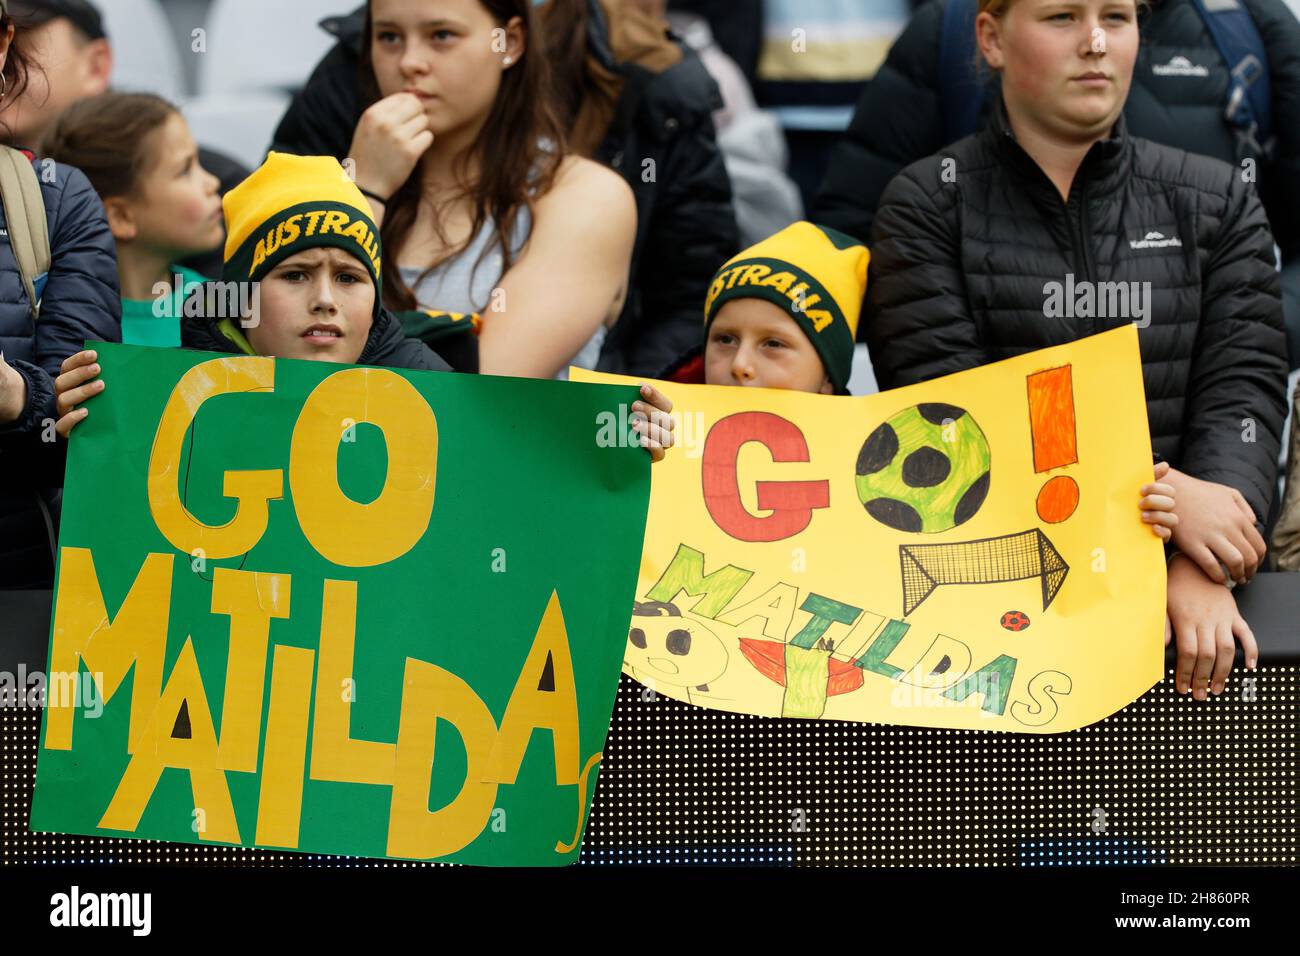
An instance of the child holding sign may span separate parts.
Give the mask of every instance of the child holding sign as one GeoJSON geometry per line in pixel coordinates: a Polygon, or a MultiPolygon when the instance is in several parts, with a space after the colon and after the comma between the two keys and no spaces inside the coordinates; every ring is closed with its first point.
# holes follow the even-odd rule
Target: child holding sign
{"type": "MultiPolygon", "coordinates": [[[[800,221],[745,251],[726,263],[713,279],[705,306],[705,343],[684,358],[662,377],[685,384],[732,385],[847,395],[856,331],[866,287],[869,252],[865,246],[840,232],[800,221]]],[[[1178,520],[1174,514],[1173,487],[1158,481],[1168,473],[1169,464],[1161,461],[1154,470],[1157,482],[1141,487],[1141,517],[1163,541],[1168,541],[1178,520]]]]}
{"type": "MultiPolygon", "coordinates": [[[[223,199],[228,229],[222,285],[245,305],[240,320],[208,308],[203,315],[185,315],[181,332],[183,346],[202,350],[422,370],[448,370],[447,364],[424,344],[404,336],[398,320],[381,306],[381,241],[366,200],[335,158],[271,154],[266,163],[223,199]]],[[[88,413],[78,405],[104,390],[94,351],[82,351],[65,361],[57,380],[59,433],[66,436],[88,413]]],[[[632,408],[633,427],[656,462],[673,443],[672,402],[648,384],[632,408]]]]}

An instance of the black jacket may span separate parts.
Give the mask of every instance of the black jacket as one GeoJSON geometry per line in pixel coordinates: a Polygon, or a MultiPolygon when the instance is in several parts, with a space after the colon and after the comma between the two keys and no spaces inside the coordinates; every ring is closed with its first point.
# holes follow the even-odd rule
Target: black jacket
{"type": "Polygon", "coordinates": [[[764,0],[669,0],[669,10],[692,13],[705,18],[718,45],[739,67],[752,87],[758,83],[758,67],[763,45],[765,19],[764,0]]]}
{"type": "Polygon", "coordinates": [[[1264,524],[1277,486],[1277,462],[1285,410],[1287,362],[1272,237],[1259,198],[1229,164],[1128,136],[1121,117],[1110,139],[1094,144],[1075,177],[1068,202],[1011,135],[1000,99],[983,131],[907,168],[887,187],[874,222],[864,323],[874,369],[882,389],[911,384],[1101,332],[1141,316],[1130,304],[1129,314],[1102,318],[1048,317],[1047,282],[1149,283],[1145,328],[1138,324],[1152,449],[1188,474],[1237,488],[1264,524]],[[1244,440],[1245,421],[1254,421],[1254,441],[1244,440]]]}
{"type": "MultiPolygon", "coordinates": [[[[431,371],[451,371],[450,366],[438,355],[421,342],[405,337],[400,322],[387,310],[381,310],[359,358],[355,364],[391,368],[431,371]]],[[[182,347],[189,349],[237,354],[242,354],[238,346],[220,331],[217,320],[200,316],[188,316],[182,319],[181,331],[182,347]]]]}
{"type": "MultiPolygon", "coordinates": [[[[885,62],[860,98],[850,129],[834,151],[814,207],[814,220],[866,240],[885,185],[904,167],[947,146],[939,97],[939,53],[945,0],[935,0],[921,7],[892,47],[885,62]]],[[[1191,0],[1153,0],[1153,9],[1141,19],[1142,41],[1124,114],[1130,134],[1236,164],[1236,136],[1223,117],[1227,99],[1228,69],[1191,0]],[[1209,71],[1206,77],[1157,75],[1152,67],[1167,65],[1174,56],[1184,56],[1209,71]]],[[[1261,34],[1269,60],[1274,128],[1278,141],[1274,161],[1258,163],[1258,187],[1276,239],[1287,259],[1300,256],[1300,106],[1300,24],[1281,0],[1243,0],[1261,34]]]]}
{"type": "MultiPolygon", "coordinates": [[[[38,321],[33,321],[28,300],[8,238],[0,239],[0,351],[26,382],[27,404],[17,421],[0,428],[0,589],[49,587],[53,579],[53,538],[66,459],[66,442],[52,440],[57,413],[54,384],[63,360],[82,349],[87,340],[121,341],[121,310],[114,240],[106,220],[103,206],[85,175],[75,168],[56,163],[53,176],[40,176],[53,258],[38,321]]],[[[0,207],[0,226],[7,237],[9,226],[0,207]]]]}
{"type": "MultiPolygon", "coordinates": [[[[702,309],[710,281],[718,268],[739,250],[739,237],[732,205],[730,181],[716,141],[711,112],[721,105],[717,87],[695,54],[687,50],[681,63],[659,74],[615,62],[599,5],[594,3],[589,43],[606,65],[624,72],[626,83],[613,124],[595,158],[621,173],[634,191],[638,220],[627,305],[605,342],[599,366],[603,371],[650,376],[699,341],[703,320],[702,309]]],[[[326,22],[326,29],[340,39],[292,103],[275,133],[273,150],[345,158],[362,109],[357,78],[364,9],[326,22]]]]}

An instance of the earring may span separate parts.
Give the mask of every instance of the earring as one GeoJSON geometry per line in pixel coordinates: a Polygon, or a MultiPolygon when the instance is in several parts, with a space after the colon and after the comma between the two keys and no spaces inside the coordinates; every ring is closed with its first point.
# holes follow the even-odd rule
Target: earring
{"type": "Polygon", "coordinates": [[[506,56],[503,60],[503,64],[508,67],[514,62],[512,57],[506,56]]]}
{"type": "Polygon", "coordinates": [[[7,93],[7,88],[8,84],[7,77],[0,71],[0,100],[3,100],[7,93]]]}

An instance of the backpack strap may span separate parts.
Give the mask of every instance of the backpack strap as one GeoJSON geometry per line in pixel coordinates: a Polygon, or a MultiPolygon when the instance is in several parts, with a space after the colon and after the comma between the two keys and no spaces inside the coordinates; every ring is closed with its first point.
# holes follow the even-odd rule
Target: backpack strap
{"type": "Polygon", "coordinates": [[[41,298],[51,264],[51,253],[46,212],[40,185],[31,160],[25,153],[4,146],[0,151],[0,194],[2,198],[9,241],[28,297],[33,320],[39,319],[41,298]]]}
{"type": "Polygon", "coordinates": [[[986,93],[985,87],[977,68],[974,23],[977,13],[977,0],[947,0],[944,7],[939,54],[939,96],[944,122],[945,146],[977,131],[986,93]]]}
{"type": "Polygon", "coordinates": [[[1240,0],[1192,0],[1230,72],[1228,98],[1224,117],[1237,134],[1239,159],[1252,154],[1270,158],[1275,145],[1272,120],[1268,57],[1261,37],[1251,15],[1240,0]]]}

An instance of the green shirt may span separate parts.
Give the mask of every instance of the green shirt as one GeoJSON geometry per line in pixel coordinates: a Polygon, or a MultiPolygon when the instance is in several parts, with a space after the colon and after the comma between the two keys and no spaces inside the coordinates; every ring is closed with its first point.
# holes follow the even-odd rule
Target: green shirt
{"type": "MultiPolygon", "coordinates": [[[[122,341],[126,344],[161,347],[179,347],[181,343],[180,325],[181,313],[175,300],[175,279],[166,296],[155,299],[139,300],[122,298],[122,341]]],[[[207,281],[202,275],[179,265],[173,265],[172,272],[180,276],[183,285],[182,302],[195,286],[207,281]]]]}

